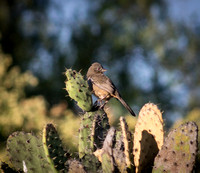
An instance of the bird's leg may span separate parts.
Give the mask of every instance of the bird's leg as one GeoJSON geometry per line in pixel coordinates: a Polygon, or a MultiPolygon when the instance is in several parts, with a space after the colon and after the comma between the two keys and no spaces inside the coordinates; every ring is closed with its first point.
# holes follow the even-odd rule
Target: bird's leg
{"type": "Polygon", "coordinates": [[[95,111],[99,109],[100,107],[99,103],[98,105],[99,101],[97,100],[96,100],[92,108],[93,111],[95,111]]]}
{"type": "Polygon", "coordinates": [[[100,107],[100,109],[103,109],[106,104],[108,101],[107,99],[100,107]]]}
{"type": "Polygon", "coordinates": [[[93,107],[97,109],[101,106],[102,100],[100,98],[96,100],[93,106],[93,107]]]}
{"type": "Polygon", "coordinates": [[[98,107],[98,100],[96,100],[94,104],[95,107],[98,107]]]}
{"type": "Polygon", "coordinates": [[[108,101],[108,99],[105,99],[110,95],[106,95],[102,100],[101,98],[101,104],[104,99],[106,101],[100,106],[100,110],[101,108],[102,110],[108,101]]]}

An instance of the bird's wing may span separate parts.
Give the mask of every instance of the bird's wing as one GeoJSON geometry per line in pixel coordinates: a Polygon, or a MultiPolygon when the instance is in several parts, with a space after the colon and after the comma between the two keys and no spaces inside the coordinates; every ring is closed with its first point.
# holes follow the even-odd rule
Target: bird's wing
{"type": "Polygon", "coordinates": [[[104,90],[110,93],[111,94],[113,94],[115,90],[115,87],[111,80],[106,76],[104,75],[100,75],[102,76],[97,76],[90,78],[93,84],[95,84],[95,85],[103,90],[104,90]]]}

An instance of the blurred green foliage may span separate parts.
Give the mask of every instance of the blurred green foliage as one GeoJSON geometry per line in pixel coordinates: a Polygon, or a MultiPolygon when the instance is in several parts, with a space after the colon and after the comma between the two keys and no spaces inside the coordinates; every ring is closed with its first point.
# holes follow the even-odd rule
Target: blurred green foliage
{"type": "Polygon", "coordinates": [[[79,118],[75,117],[73,112],[67,108],[67,104],[63,102],[53,106],[49,111],[47,108],[47,103],[43,96],[34,96],[27,98],[25,92],[25,87],[34,87],[38,84],[38,80],[29,72],[21,72],[19,67],[15,66],[11,67],[12,61],[11,56],[2,53],[1,49],[0,51],[0,100],[0,155],[5,152],[5,142],[8,136],[13,132],[19,130],[23,130],[29,132],[33,132],[39,135],[44,125],[49,122],[53,122],[57,125],[64,142],[72,150],[76,150],[77,148],[79,122],[79,118]]]}
{"type": "MultiPolygon", "coordinates": [[[[0,69],[0,98],[1,96],[0,105],[0,128],[1,136],[5,138],[9,135],[10,132],[21,128],[25,122],[26,121],[31,120],[29,116],[42,116],[44,113],[44,111],[38,108],[37,104],[32,105],[32,103],[30,102],[38,103],[40,107],[44,107],[43,100],[38,98],[32,99],[25,99],[25,95],[24,90],[27,85],[35,86],[38,82],[36,78],[29,72],[23,73],[21,73],[19,68],[17,67],[13,67],[9,69],[9,68],[12,63],[12,59],[10,56],[4,55],[1,50],[0,55],[0,62],[1,60],[0,69]],[[37,101],[36,102],[33,100],[37,99],[37,101]],[[34,115],[34,113],[38,114],[34,115]],[[30,114],[33,113],[33,115],[30,114]],[[28,107],[29,104],[29,109],[28,107]]],[[[35,126],[37,123],[32,122],[35,126]]],[[[28,125],[30,122],[27,122],[28,125]]]]}

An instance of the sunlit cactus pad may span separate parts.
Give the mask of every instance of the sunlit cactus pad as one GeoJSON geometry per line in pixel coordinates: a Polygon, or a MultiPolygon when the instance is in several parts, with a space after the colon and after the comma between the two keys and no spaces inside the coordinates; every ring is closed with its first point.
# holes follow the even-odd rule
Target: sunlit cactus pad
{"type": "Polygon", "coordinates": [[[157,154],[163,143],[164,136],[163,125],[162,113],[161,112],[155,104],[151,103],[146,103],[142,108],[139,113],[138,121],[137,122],[135,127],[134,140],[134,146],[133,151],[134,159],[134,163],[136,167],[136,173],[139,172],[148,172],[152,170],[152,167],[154,159],[157,154]]]}
{"type": "Polygon", "coordinates": [[[92,108],[92,98],[91,93],[89,89],[89,86],[87,82],[81,74],[80,72],[76,72],[75,70],[70,69],[66,69],[66,70],[65,74],[67,79],[66,79],[65,83],[66,87],[66,89],[70,97],[76,101],[78,106],[83,110],[86,111],[90,111],[92,108]]]}

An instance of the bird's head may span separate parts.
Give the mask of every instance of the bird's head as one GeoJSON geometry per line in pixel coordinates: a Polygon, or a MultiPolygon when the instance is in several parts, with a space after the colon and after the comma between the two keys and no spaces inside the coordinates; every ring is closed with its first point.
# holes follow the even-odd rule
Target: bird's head
{"type": "Polygon", "coordinates": [[[95,62],[95,63],[92,64],[88,70],[87,75],[88,76],[90,76],[97,73],[103,73],[107,70],[105,69],[104,69],[100,63],[95,62]]]}

